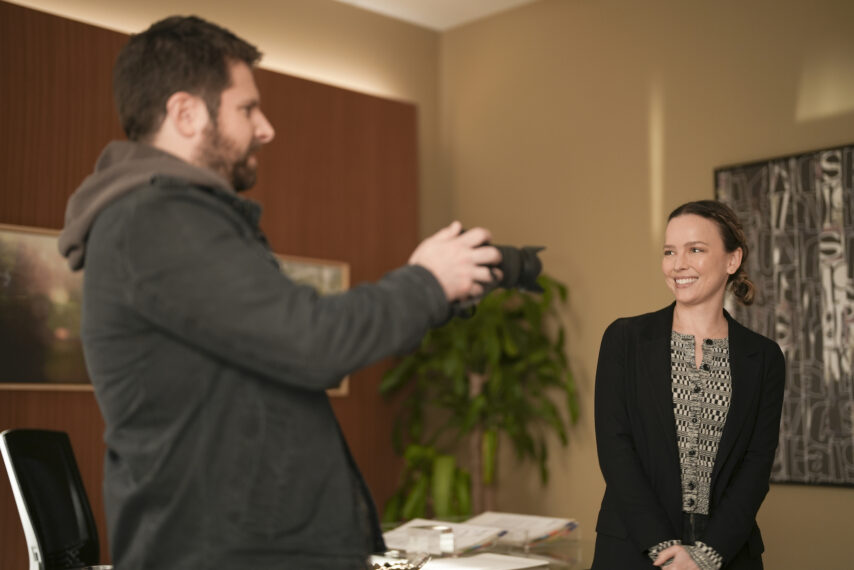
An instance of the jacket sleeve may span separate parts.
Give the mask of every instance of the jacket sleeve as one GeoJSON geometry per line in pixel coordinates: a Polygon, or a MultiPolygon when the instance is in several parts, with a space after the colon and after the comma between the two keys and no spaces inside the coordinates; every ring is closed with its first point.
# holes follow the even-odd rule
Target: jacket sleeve
{"type": "Polygon", "coordinates": [[[639,551],[643,552],[664,541],[679,538],[658,499],[648,474],[641,461],[629,407],[635,401],[629,397],[629,379],[627,357],[629,340],[626,333],[625,321],[618,320],[609,327],[603,335],[597,368],[595,391],[595,426],[599,463],[607,486],[606,496],[597,526],[597,531],[618,519],[639,551]]]}
{"type": "Polygon", "coordinates": [[[234,366],[243,367],[270,378],[312,389],[323,389],[336,385],[341,377],[373,361],[413,348],[430,327],[442,323],[450,308],[439,283],[426,268],[411,265],[392,272],[375,284],[360,285],[342,294],[319,296],[311,287],[298,285],[283,275],[272,262],[269,251],[248,228],[248,224],[218,200],[200,191],[156,188],[134,202],[125,216],[121,244],[129,286],[127,293],[129,304],[150,324],[234,366]]]}
{"type": "Polygon", "coordinates": [[[776,343],[768,341],[763,353],[764,361],[760,379],[761,383],[756,422],[741,463],[729,481],[722,497],[711,513],[704,541],[722,555],[725,561],[732,559],[744,545],[754,527],[757,512],[769,489],[770,475],[778,442],[785,381],[785,359],[781,350],[776,343]]]}

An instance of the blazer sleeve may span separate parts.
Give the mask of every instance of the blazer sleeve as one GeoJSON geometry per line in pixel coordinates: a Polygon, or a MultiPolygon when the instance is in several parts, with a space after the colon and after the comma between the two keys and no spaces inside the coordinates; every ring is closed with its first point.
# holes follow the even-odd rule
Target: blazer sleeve
{"type": "Polygon", "coordinates": [[[607,487],[597,529],[615,518],[620,520],[633,543],[641,553],[664,541],[679,538],[658,498],[639,452],[639,437],[634,428],[630,410],[636,403],[630,395],[631,372],[627,357],[631,340],[626,335],[626,320],[618,320],[607,329],[602,340],[596,374],[595,397],[595,427],[599,462],[607,487]]]}
{"type": "Polygon", "coordinates": [[[725,560],[731,560],[744,545],[755,525],[755,519],[760,506],[769,489],[770,475],[778,442],[785,381],[785,358],[777,343],[768,340],[763,352],[763,363],[760,381],[761,385],[756,422],[741,463],[728,483],[720,501],[711,514],[704,541],[722,555],[725,560]]]}

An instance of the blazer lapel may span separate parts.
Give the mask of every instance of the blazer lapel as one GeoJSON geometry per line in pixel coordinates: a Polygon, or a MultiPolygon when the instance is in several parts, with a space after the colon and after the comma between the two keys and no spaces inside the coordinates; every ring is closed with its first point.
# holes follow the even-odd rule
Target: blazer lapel
{"type": "Polygon", "coordinates": [[[750,342],[746,329],[734,320],[729,314],[724,312],[729,324],[729,344],[730,366],[732,385],[732,394],[730,406],[716,458],[712,476],[713,483],[740,436],[745,422],[748,418],[750,411],[754,408],[753,403],[758,393],[759,383],[760,365],[757,346],[750,342]]]}
{"type": "Polygon", "coordinates": [[[642,368],[640,378],[644,378],[649,387],[647,405],[657,418],[666,444],[666,459],[674,463],[678,470],[678,449],[673,404],[671,370],[670,342],[673,318],[674,303],[669,306],[655,314],[644,331],[639,345],[640,351],[638,360],[642,368]]]}

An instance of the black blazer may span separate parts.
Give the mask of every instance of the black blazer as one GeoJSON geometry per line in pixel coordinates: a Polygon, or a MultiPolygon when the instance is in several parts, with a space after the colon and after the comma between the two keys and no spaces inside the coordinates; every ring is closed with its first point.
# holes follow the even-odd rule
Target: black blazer
{"type": "MultiPolygon", "coordinates": [[[[595,397],[595,419],[598,456],[606,487],[597,524],[597,552],[593,568],[613,569],[652,568],[645,551],[663,541],[682,538],[681,475],[671,389],[670,346],[674,304],[660,311],[614,321],[604,333],[597,367],[595,397]]],[[[712,474],[709,521],[703,541],[724,557],[724,567],[761,568],[762,540],[754,518],[769,488],[770,473],[778,440],[785,376],[785,360],[778,344],[740,325],[727,312],[732,388],[731,403],[712,474]],[[735,560],[755,559],[755,564],[729,564],[735,560]]]]}

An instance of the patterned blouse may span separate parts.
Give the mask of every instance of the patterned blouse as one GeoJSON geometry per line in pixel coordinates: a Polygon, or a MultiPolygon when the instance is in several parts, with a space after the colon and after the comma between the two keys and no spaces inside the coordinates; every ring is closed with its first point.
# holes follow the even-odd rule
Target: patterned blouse
{"type": "Polygon", "coordinates": [[[695,337],[673,331],[671,338],[671,369],[673,404],[681,469],[683,512],[708,515],[712,471],[730,404],[732,388],[729,360],[728,339],[704,339],[702,361],[698,369],[695,364],[695,337]]]}
{"type": "MultiPolygon", "coordinates": [[[[683,512],[708,515],[712,472],[730,404],[732,391],[728,339],[704,339],[701,366],[696,366],[694,336],[671,331],[671,372],[673,405],[681,472],[683,512]]],[[[719,569],[722,565],[722,558],[713,548],[697,540],[696,545],[686,547],[697,565],[702,569],[719,569]]],[[[649,554],[654,560],[662,550],[682,541],[672,540],[661,543],[650,549],[649,554]]]]}

